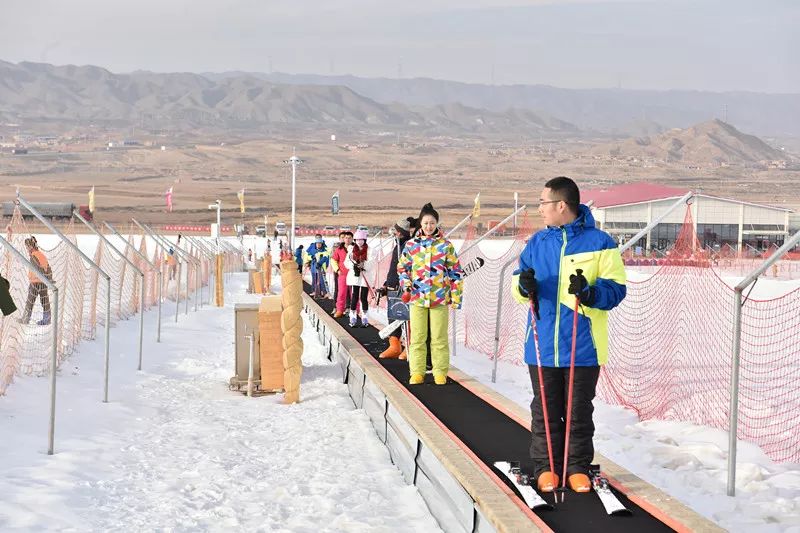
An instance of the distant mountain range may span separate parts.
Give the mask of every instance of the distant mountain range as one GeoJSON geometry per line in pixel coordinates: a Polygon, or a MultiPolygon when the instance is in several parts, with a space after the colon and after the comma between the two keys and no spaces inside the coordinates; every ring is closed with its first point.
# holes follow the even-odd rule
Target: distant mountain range
{"type": "Polygon", "coordinates": [[[404,128],[436,133],[441,132],[472,134],[509,134],[576,133],[576,126],[547,115],[528,110],[487,111],[452,102],[423,107],[392,103],[379,103],[344,86],[282,84],[247,75],[220,77],[216,79],[189,73],[160,74],[147,72],[116,74],[96,66],[57,66],[26,62],[15,64],[0,62],[0,115],[9,120],[17,118],[56,120],[82,120],[124,122],[174,128],[203,126],[248,129],[272,125],[314,125],[404,128]]]}
{"type": "MultiPolygon", "coordinates": [[[[473,84],[425,78],[396,79],[341,76],[247,73],[249,75],[277,83],[312,85],[334,85],[345,86],[362,95],[381,103],[397,102],[413,106],[430,106],[455,102],[471,107],[499,111],[514,108],[543,112],[573,124],[583,131],[632,135],[640,134],[642,125],[647,124],[650,132],[654,129],[684,128],[716,118],[725,119],[742,130],[769,137],[800,137],[800,94],[771,94],[747,92],[719,92],[676,90],[661,91],[616,89],[567,89],[541,85],[495,85],[473,84]]],[[[242,71],[217,74],[205,73],[211,80],[242,76],[242,71]]]]}
{"type": "Polygon", "coordinates": [[[800,94],[779,95],[741,92],[717,93],[689,91],[644,91],[613,89],[581,90],[529,85],[495,86],[426,79],[392,79],[234,72],[212,74],[135,72],[120,75],[96,66],[62,66],[25,62],[14,64],[0,61],[0,117],[7,121],[19,118],[72,121],[85,120],[142,124],[151,127],[187,128],[204,127],[259,129],[264,127],[329,125],[333,127],[408,129],[429,133],[484,135],[516,135],[571,134],[629,136],[651,136],[672,128],[684,128],[728,114],[730,123],[745,131],[769,137],[800,137],[800,94]]]}
{"type": "Polygon", "coordinates": [[[702,164],[739,163],[754,163],[764,161],[790,159],[783,151],[774,149],[755,136],[744,134],[729,124],[715,119],[684,129],[672,129],[659,135],[631,138],[619,143],[610,143],[597,146],[592,149],[592,153],[599,155],[608,155],[620,157],[636,157],[640,159],[653,159],[661,161],[679,161],[702,164]]]}

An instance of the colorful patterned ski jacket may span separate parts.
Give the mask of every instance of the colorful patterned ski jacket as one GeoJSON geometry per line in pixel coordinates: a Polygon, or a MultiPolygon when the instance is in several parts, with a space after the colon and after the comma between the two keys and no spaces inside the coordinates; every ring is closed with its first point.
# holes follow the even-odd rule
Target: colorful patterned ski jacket
{"type": "MultiPolygon", "coordinates": [[[[533,235],[520,256],[519,269],[514,272],[512,291],[517,302],[529,304],[527,294],[519,285],[519,275],[521,271],[532,268],[536,277],[540,319],[536,320],[542,367],[569,367],[572,344],[573,310],[576,298],[568,292],[570,274],[581,268],[590,286],[595,288],[596,300],[591,307],[584,305],[579,306],[575,366],[597,366],[605,364],[608,358],[608,312],[619,304],[626,295],[626,274],[617,245],[610,235],[596,228],[594,219],[588,208],[582,203],[578,218],[570,224],[560,227],[548,227],[533,235]]],[[[537,365],[536,353],[529,309],[525,341],[525,362],[530,365],[537,365]]]]}
{"type": "Polygon", "coordinates": [[[408,240],[404,247],[397,265],[397,269],[400,285],[404,290],[411,288],[411,298],[409,303],[417,306],[430,308],[443,304],[448,304],[457,309],[461,307],[462,284],[463,273],[452,243],[443,237],[437,229],[433,236],[427,237],[421,234],[408,240]]]}

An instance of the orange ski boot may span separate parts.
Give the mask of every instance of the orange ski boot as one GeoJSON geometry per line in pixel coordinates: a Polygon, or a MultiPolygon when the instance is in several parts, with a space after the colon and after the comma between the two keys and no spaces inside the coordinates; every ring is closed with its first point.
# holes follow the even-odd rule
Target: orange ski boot
{"type": "Polygon", "coordinates": [[[399,337],[389,336],[389,347],[379,355],[379,359],[394,359],[399,357],[403,350],[399,337]]]}
{"type": "Polygon", "coordinates": [[[545,471],[540,474],[537,480],[537,484],[539,491],[544,492],[552,492],[559,483],[559,476],[550,471],[545,471]]]}
{"type": "Polygon", "coordinates": [[[590,492],[591,484],[589,478],[586,474],[582,473],[576,473],[568,476],[568,484],[569,488],[575,492],[580,493],[590,492]]]}

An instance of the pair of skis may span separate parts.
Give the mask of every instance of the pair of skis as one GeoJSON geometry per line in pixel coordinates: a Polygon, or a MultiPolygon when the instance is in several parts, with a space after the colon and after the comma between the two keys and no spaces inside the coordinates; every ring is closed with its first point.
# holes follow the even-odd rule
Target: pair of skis
{"type": "MultiPolygon", "coordinates": [[[[484,265],[485,261],[482,257],[477,257],[462,267],[463,277],[465,278],[481,268],[484,265]]],[[[379,332],[379,337],[382,339],[386,339],[393,332],[405,322],[404,320],[395,320],[383,328],[379,332]]]]}
{"type": "MultiPolygon", "coordinates": [[[[533,488],[536,482],[532,475],[522,472],[519,462],[502,462],[494,462],[495,468],[499,470],[517,489],[528,507],[534,510],[550,510],[554,508],[533,488]]],[[[611,490],[608,480],[602,476],[598,465],[590,465],[590,478],[593,491],[597,494],[608,515],[631,515],[630,510],[625,507],[611,490]]]]}

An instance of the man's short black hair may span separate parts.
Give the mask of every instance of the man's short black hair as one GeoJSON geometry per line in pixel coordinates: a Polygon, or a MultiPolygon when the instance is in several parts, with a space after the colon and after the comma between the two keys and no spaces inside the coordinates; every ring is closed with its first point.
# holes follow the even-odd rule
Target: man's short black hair
{"type": "Polygon", "coordinates": [[[553,199],[558,199],[564,201],[570,209],[573,214],[578,215],[580,202],[580,192],[578,186],[570,177],[561,176],[550,179],[544,186],[552,190],[553,195],[553,199]]]}

